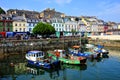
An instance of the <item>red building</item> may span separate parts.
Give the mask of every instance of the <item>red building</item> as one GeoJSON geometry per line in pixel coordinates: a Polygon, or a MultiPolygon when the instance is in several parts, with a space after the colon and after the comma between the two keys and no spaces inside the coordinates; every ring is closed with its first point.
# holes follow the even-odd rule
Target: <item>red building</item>
{"type": "Polygon", "coordinates": [[[8,32],[12,32],[13,30],[12,21],[13,23],[12,17],[8,16],[10,15],[1,14],[0,17],[0,35],[1,37],[5,37],[7,31],[8,32]]]}
{"type": "Polygon", "coordinates": [[[0,20],[0,32],[6,31],[5,32],[9,31],[13,31],[12,26],[12,22],[14,21],[10,20],[0,20]]]}

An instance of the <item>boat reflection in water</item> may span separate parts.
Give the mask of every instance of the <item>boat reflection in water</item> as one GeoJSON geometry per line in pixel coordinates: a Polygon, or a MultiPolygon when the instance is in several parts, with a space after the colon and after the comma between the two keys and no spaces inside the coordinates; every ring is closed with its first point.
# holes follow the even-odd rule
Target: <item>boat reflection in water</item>
{"type": "Polygon", "coordinates": [[[87,59],[91,62],[95,62],[94,61],[100,62],[104,59],[109,58],[109,55],[107,54],[105,54],[97,58],[93,59],[87,59]]]}
{"type": "Polygon", "coordinates": [[[45,71],[41,69],[37,68],[31,67],[29,65],[25,66],[27,67],[27,72],[28,74],[39,75],[44,75],[45,71]]]}
{"type": "Polygon", "coordinates": [[[102,58],[109,58],[109,55],[108,54],[104,54],[103,53],[102,58]]]}
{"type": "MultiPolygon", "coordinates": [[[[51,69],[47,69],[39,68],[28,64],[26,65],[28,74],[37,75],[43,75],[47,73],[49,74],[50,79],[55,79],[62,78],[60,75],[61,75],[60,72],[63,71],[64,73],[64,70],[71,69],[72,70],[76,70],[80,71],[85,70],[87,69],[87,65],[85,64],[79,65],[75,65],[63,64],[58,68],[51,69]]],[[[66,76],[62,74],[64,77],[68,77],[66,76]]],[[[65,79],[63,79],[63,80],[64,80],[65,79]]]]}
{"type": "Polygon", "coordinates": [[[74,65],[64,64],[60,67],[63,69],[67,69],[80,70],[86,70],[87,69],[87,65],[86,64],[78,65],[74,65]]]}
{"type": "Polygon", "coordinates": [[[53,69],[46,69],[38,67],[33,66],[33,65],[28,64],[26,65],[28,74],[37,75],[43,75],[47,73],[48,73],[50,78],[53,79],[57,78],[58,76],[59,78],[59,71],[61,70],[60,66],[58,69],[58,67],[53,69]]]}
{"type": "Polygon", "coordinates": [[[82,73],[83,71],[87,70],[87,65],[86,64],[82,64],[82,65],[70,65],[70,64],[64,64],[61,66],[62,72],[63,73],[62,76],[63,76],[63,79],[62,80],[72,80],[75,79],[76,80],[76,77],[75,77],[76,75],[79,76],[79,80],[82,80],[81,78],[82,78],[83,74],[82,73]],[[69,76],[68,75],[69,75],[69,76]],[[71,75],[71,76],[70,76],[71,75]],[[74,78],[73,77],[74,77],[74,78]],[[73,79],[72,78],[73,78],[73,79]]]}

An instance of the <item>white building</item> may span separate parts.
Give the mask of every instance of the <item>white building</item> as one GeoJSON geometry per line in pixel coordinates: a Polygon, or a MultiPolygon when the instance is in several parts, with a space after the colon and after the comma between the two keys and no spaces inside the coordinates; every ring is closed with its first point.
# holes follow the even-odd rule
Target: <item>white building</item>
{"type": "Polygon", "coordinates": [[[35,27],[40,20],[39,19],[31,18],[27,18],[27,31],[32,33],[33,28],[35,27]]]}

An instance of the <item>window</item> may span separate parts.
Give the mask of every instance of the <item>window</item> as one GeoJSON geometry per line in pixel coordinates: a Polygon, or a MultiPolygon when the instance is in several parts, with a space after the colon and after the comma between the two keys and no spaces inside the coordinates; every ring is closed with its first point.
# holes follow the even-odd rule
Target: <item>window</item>
{"type": "Polygon", "coordinates": [[[3,31],[5,31],[5,28],[3,28],[3,31]]]}
{"type": "Polygon", "coordinates": [[[30,33],[32,30],[30,27],[29,29],[30,33]]]}
{"type": "Polygon", "coordinates": [[[56,24],[56,27],[58,27],[58,24],[56,24]]]}
{"type": "Polygon", "coordinates": [[[22,25],[25,26],[25,24],[22,25]]]}
{"type": "Polygon", "coordinates": [[[8,28],[10,25],[9,21],[7,24],[8,28]]]}
{"type": "Polygon", "coordinates": [[[33,23],[33,26],[35,26],[35,23],[33,23]]]}
{"type": "Polygon", "coordinates": [[[21,24],[18,25],[21,26],[21,24]]]}
{"type": "Polygon", "coordinates": [[[35,53],[34,56],[35,58],[35,53]]]}
{"type": "Polygon", "coordinates": [[[59,30],[60,31],[62,31],[60,27],[59,30]]]}
{"type": "Polygon", "coordinates": [[[56,31],[58,31],[58,28],[56,28],[56,31]]]}
{"type": "Polygon", "coordinates": [[[61,24],[59,24],[59,27],[61,27],[61,24]]]}
{"type": "Polygon", "coordinates": [[[52,25],[55,26],[55,24],[52,25]]]}
{"type": "Polygon", "coordinates": [[[23,28],[24,33],[25,32],[25,28],[23,28]]]}
{"type": "Polygon", "coordinates": [[[21,30],[23,29],[19,28],[20,32],[21,32],[21,30]]]}
{"type": "Polygon", "coordinates": [[[17,24],[14,25],[17,26],[17,24]]]}
{"type": "Polygon", "coordinates": [[[43,56],[43,52],[42,51],[41,56],[43,56]]]}
{"type": "Polygon", "coordinates": [[[36,57],[40,56],[38,55],[40,54],[36,54],[36,57]]]}
{"type": "Polygon", "coordinates": [[[29,26],[31,26],[31,23],[29,23],[29,26]]]}

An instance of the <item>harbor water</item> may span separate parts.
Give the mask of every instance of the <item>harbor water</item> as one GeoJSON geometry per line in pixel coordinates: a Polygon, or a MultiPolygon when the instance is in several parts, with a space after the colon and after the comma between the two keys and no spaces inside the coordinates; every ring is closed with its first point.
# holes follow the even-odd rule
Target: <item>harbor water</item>
{"type": "Polygon", "coordinates": [[[111,48],[109,55],[107,57],[94,60],[87,60],[87,61],[86,65],[77,66],[73,65],[62,65],[60,69],[48,70],[37,68],[34,67],[30,65],[28,65],[24,54],[18,55],[13,55],[9,57],[5,58],[5,59],[0,61],[0,80],[119,80],[120,78],[120,50],[112,50],[111,48]]]}

